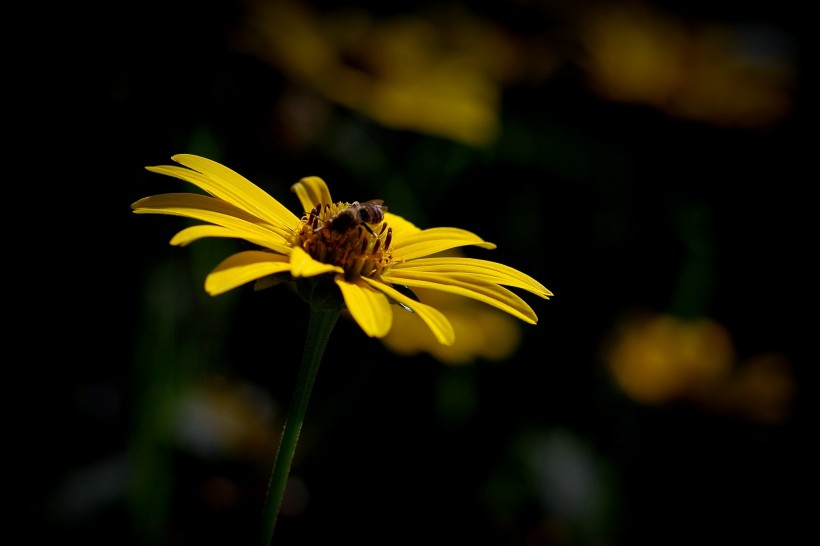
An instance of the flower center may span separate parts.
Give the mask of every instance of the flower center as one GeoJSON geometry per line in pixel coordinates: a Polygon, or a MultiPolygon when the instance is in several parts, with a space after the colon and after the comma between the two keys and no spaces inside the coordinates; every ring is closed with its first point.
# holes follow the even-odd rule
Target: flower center
{"type": "Polygon", "coordinates": [[[320,262],[343,267],[346,280],[351,281],[360,276],[373,277],[377,278],[392,259],[392,230],[384,219],[384,209],[380,201],[326,204],[318,203],[315,208],[304,215],[299,229],[296,233],[297,242],[311,257],[320,262]]]}

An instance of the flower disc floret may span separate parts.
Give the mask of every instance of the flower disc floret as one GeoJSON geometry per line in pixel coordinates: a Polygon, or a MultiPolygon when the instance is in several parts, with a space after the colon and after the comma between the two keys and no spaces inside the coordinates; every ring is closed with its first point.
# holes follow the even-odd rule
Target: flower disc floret
{"type": "Polygon", "coordinates": [[[302,248],[314,259],[320,262],[341,267],[344,271],[345,280],[352,281],[361,276],[378,279],[392,259],[392,251],[390,247],[392,240],[392,229],[385,220],[376,225],[365,222],[351,224],[338,222],[339,217],[352,209],[357,203],[338,202],[334,204],[325,204],[319,203],[302,217],[300,227],[296,233],[294,244],[302,248]],[[337,223],[342,224],[337,229],[337,223]]]}

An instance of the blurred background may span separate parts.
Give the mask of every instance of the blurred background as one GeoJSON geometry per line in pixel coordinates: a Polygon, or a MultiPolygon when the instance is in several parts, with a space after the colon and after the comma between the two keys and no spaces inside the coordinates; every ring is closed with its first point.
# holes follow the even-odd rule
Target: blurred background
{"type": "Polygon", "coordinates": [[[26,344],[25,383],[11,395],[12,420],[21,426],[18,505],[31,538],[64,543],[154,545],[249,544],[257,537],[270,469],[295,381],[307,323],[307,307],[285,286],[254,293],[250,285],[213,299],[202,289],[206,273],[242,243],[208,239],[180,249],[167,243],[186,221],[169,216],[135,216],[128,206],[143,196],[195,189],[143,167],[170,163],[174,153],[196,153],[220,162],[253,181],[296,212],[300,205],[289,187],[305,175],[325,178],[335,200],[384,199],[390,210],[423,227],[463,227],[498,245],[496,250],[467,249],[466,255],[501,262],[534,276],[556,294],[549,302],[524,294],[540,318],[533,327],[468,302],[440,300],[461,335],[449,351],[433,345],[410,316],[398,314],[391,337],[371,340],[346,318],[334,330],[315,384],[274,544],[307,544],[329,539],[365,544],[407,544],[433,540],[496,546],[790,543],[812,529],[815,461],[810,460],[808,402],[818,391],[808,372],[817,362],[810,327],[811,199],[814,127],[808,122],[812,29],[798,3],[632,1],[348,2],[261,0],[147,2],[40,14],[56,31],[44,32],[51,69],[32,65],[51,116],[33,123],[38,142],[30,189],[55,209],[47,224],[55,229],[34,280],[36,297],[19,319],[37,335],[26,344]]]}

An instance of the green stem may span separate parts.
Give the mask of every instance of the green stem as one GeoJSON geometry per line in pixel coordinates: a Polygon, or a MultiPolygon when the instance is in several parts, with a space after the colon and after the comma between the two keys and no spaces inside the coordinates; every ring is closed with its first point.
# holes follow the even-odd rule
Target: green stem
{"type": "Polygon", "coordinates": [[[319,309],[312,306],[307,337],[294,395],[291,401],[274,464],[263,515],[263,529],[262,542],[263,546],[269,546],[271,543],[292,462],[307,408],[311,392],[327,342],[340,314],[339,308],[319,309]]]}

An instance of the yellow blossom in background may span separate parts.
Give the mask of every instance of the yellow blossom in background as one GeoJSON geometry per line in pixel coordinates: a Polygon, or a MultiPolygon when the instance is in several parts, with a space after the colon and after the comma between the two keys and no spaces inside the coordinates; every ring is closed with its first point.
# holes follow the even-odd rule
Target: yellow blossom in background
{"type": "Polygon", "coordinates": [[[674,117],[731,127],[762,128],[776,123],[792,113],[797,76],[792,40],[788,33],[765,21],[732,24],[713,21],[691,21],[641,2],[624,4],[600,2],[586,3],[570,9],[545,6],[532,15],[552,23],[537,32],[522,33],[461,6],[430,7],[382,18],[358,6],[324,10],[309,2],[256,0],[250,3],[245,18],[232,35],[232,48],[260,59],[281,71],[289,81],[394,129],[415,131],[440,136],[480,148],[494,144],[500,132],[502,94],[509,85],[543,83],[563,65],[576,67],[594,93],[609,100],[646,105],[674,117]]]}
{"type": "Polygon", "coordinates": [[[760,355],[739,361],[730,333],[723,325],[709,318],[683,319],[672,315],[656,313],[646,313],[623,319],[603,346],[603,360],[615,384],[627,395],[638,402],[655,405],[685,401],[716,412],[731,414],[757,422],[776,423],[784,421],[789,415],[796,388],[790,361],[781,354],[760,355]]]}
{"type": "Polygon", "coordinates": [[[729,334],[721,325],[709,319],[685,320],[669,315],[646,315],[630,318],[619,326],[604,354],[606,364],[616,383],[627,395],[642,403],[655,404],[681,399],[700,391],[711,388],[728,374],[735,359],[735,351],[729,334]]]}
{"type": "Polygon", "coordinates": [[[416,294],[424,301],[441,310],[452,324],[455,332],[455,342],[451,345],[442,345],[416,316],[399,308],[394,308],[394,328],[382,340],[383,344],[394,353],[407,356],[425,352],[444,364],[458,365],[470,363],[479,358],[494,361],[500,361],[510,357],[519,346],[521,339],[520,325],[510,316],[485,305],[450,294],[422,289],[416,289],[416,294]]]}
{"type": "Polygon", "coordinates": [[[740,363],[729,381],[722,385],[703,400],[702,404],[719,412],[734,414],[752,421],[770,424],[782,423],[790,416],[797,387],[791,363],[784,355],[773,353],[768,353],[749,358],[740,363]]]}
{"type": "Polygon", "coordinates": [[[554,55],[545,50],[525,54],[521,44],[492,22],[473,15],[465,9],[452,8],[426,14],[410,13],[381,20],[359,7],[321,11],[304,2],[281,0],[273,2],[258,1],[252,4],[244,24],[234,32],[233,44],[236,49],[262,59],[283,72],[292,82],[306,87],[339,104],[361,113],[390,128],[415,131],[451,139],[471,146],[482,147],[492,144],[499,132],[501,88],[504,83],[525,73],[550,73],[556,64],[554,55]]]}
{"type": "Polygon", "coordinates": [[[182,154],[172,157],[179,164],[148,167],[150,171],[178,178],[195,185],[208,194],[176,193],[148,197],[131,204],[137,214],[162,214],[188,217],[205,223],[183,229],[171,239],[171,244],[183,246],[206,237],[245,239],[261,249],[241,251],[225,259],[206,277],[205,288],[210,295],[217,295],[251,282],[269,283],[287,280],[296,281],[301,294],[315,306],[318,292],[332,298],[328,285],[335,285],[350,315],[368,336],[382,338],[392,329],[394,303],[408,310],[424,323],[439,343],[450,345],[455,341],[455,328],[440,310],[417,299],[411,291],[418,289],[438,291],[482,302],[530,324],[537,323],[537,316],[529,305],[506,286],[527,291],[547,300],[552,293],[532,277],[512,268],[495,262],[464,257],[433,256],[448,250],[469,246],[492,249],[496,246],[465,230],[449,227],[421,229],[390,211],[379,202],[333,202],[326,182],[318,177],[306,177],[292,186],[305,211],[298,216],[250,181],[223,165],[200,156],[182,154]]]}
{"type": "Polygon", "coordinates": [[[721,126],[757,128],[770,125],[785,118],[792,110],[795,69],[786,35],[775,28],[762,25],[734,26],[717,23],[691,23],[640,3],[614,4],[603,3],[592,7],[578,18],[576,34],[585,54],[578,60],[595,92],[614,100],[649,105],[675,117],[697,120],[721,126]]]}

